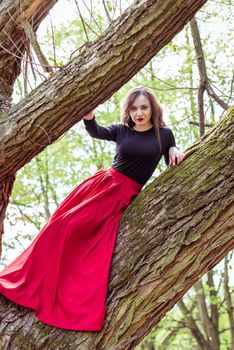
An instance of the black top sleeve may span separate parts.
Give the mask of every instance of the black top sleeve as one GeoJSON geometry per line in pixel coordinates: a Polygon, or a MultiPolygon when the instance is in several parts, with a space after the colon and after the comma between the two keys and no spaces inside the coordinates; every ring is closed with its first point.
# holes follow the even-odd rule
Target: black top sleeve
{"type": "Polygon", "coordinates": [[[175,138],[173,133],[171,129],[168,128],[168,144],[166,152],[164,154],[164,158],[166,165],[169,165],[169,151],[170,147],[175,147],[179,149],[176,145],[175,138]]]}
{"type": "Polygon", "coordinates": [[[95,115],[94,118],[90,120],[83,119],[83,120],[85,127],[85,128],[91,137],[104,140],[112,141],[116,141],[117,133],[117,128],[118,124],[110,124],[109,126],[103,127],[105,126],[101,126],[96,122],[95,115]]]}

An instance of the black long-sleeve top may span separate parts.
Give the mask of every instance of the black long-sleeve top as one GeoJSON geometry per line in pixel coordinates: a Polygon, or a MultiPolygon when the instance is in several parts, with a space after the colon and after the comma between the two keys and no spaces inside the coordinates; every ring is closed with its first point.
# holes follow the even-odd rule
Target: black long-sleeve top
{"type": "Polygon", "coordinates": [[[162,150],[160,154],[159,142],[158,142],[154,127],[145,131],[137,131],[123,124],[111,124],[108,126],[100,126],[97,122],[94,115],[94,119],[90,120],[83,119],[85,128],[91,137],[104,140],[113,141],[116,143],[116,152],[111,167],[134,180],[142,185],[146,183],[153,173],[163,154],[166,165],[169,165],[169,148],[175,146],[176,148],[175,138],[171,129],[167,127],[161,127],[159,128],[161,140],[162,150]]]}

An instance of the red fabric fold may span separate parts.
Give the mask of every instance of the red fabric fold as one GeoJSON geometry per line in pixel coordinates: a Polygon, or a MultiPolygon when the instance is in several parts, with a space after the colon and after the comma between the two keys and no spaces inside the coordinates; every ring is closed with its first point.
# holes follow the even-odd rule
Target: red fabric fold
{"type": "Polygon", "coordinates": [[[51,217],[28,247],[14,260],[0,272],[0,293],[14,302],[21,305],[34,309],[36,317],[46,324],[60,328],[87,331],[98,331],[102,330],[105,317],[108,280],[119,221],[125,209],[142,189],[140,184],[112,168],[97,172],[92,176],[81,183],[68,195],[54,212],[51,217]]]}

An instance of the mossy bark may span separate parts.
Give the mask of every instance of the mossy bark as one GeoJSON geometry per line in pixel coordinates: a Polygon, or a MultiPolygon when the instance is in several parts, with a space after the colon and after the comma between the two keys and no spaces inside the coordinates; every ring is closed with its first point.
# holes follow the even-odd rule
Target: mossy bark
{"type": "Polygon", "coordinates": [[[218,125],[214,128],[186,152],[186,159],[177,167],[167,169],[141,192],[126,210],[120,222],[109,280],[106,317],[103,332],[82,332],[61,330],[43,324],[33,316],[33,312],[12,303],[3,297],[0,297],[1,317],[0,334],[1,344],[3,348],[10,344],[9,349],[57,349],[102,350],[133,349],[144,337],[165,315],[201,276],[218,263],[234,246],[234,107],[232,107],[218,125]]]}

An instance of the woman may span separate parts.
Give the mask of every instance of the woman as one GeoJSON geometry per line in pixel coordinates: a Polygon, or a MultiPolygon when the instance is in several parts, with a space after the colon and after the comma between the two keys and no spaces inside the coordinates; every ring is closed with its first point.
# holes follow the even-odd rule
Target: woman
{"type": "Polygon", "coordinates": [[[98,124],[92,112],[83,118],[86,130],[92,137],[116,142],[116,153],[111,167],[105,170],[100,170],[77,186],[62,202],[36,237],[22,253],[0,273],[0,293],[18,304],[34,309],[38,319],[45,323],[56,327],[84,331],[102,331],[105,315],[105,304],[107,293],[109,274],[119,221],[124,211],[141,190],[152,174],[163,154],[167,164],[172,166],[180,163],[184,158],[184,154],[177,149],[172,131],[165,126],[160,106],[151,90],[145,87],[137,87],[129,92],[124,102],[123,109],[122,122],[104,127],[98,124]]]}

